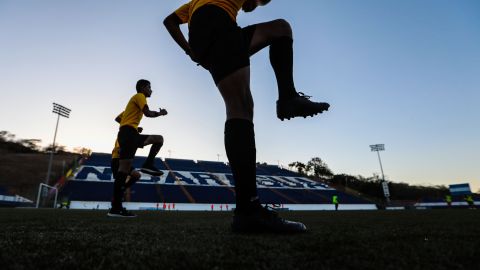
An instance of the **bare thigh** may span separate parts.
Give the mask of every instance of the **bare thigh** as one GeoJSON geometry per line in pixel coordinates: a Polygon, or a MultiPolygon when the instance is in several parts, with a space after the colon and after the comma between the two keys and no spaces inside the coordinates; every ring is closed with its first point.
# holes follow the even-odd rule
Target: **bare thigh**
{"type": "Polygon", "coordinates": [[[227,76],[218,83],[217,86],[225,102],[227,119],[245,119],[253,122],[253,110],[254,104],[250,89],[250,68],[248,66],[239,69],[227,76]]]}
{"type": "Polygon", "coordinates": [[[274,40],[281,37],[288,37],[293,38],[292,30],[290,24],[286,21],[282,19],[277,19],[269,22],[261,23],[255,25],[255,30],[252,38],[250,42],[249,51],[250,55],[254,54],[265,47],[271,45],[274,40]]]}
{"type": "Polygon", "coordinates": [[[148,135],[147,139],[143,142],[144,146],[157,143],[163,144],[164,140],[163,136],[159,135],[148,135]]]}

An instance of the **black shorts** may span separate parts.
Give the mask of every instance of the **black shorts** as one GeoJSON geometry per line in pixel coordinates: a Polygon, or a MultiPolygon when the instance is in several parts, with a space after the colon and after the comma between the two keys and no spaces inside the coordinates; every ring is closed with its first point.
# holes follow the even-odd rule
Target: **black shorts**
{"type": "Polygon", "coordinates": [[[137,130],[130,126],[121,126],[117,136],[120,147],[120,159],[134,159],[135,155],[138,148],[143,148],[145,140],[148,138],[148,135],[143,135],[139,134],[137,130]]]}
{"type": "MultiPolygon", "coordinates": [[[[111,163],[111,167],[112,175],[114,179],[117,179],[117,175],[119,171],[119,158],[112,158],[111,163]]],[[[130,174],[134,169],[132,166],[129,171],[130,174]]]]}
{"type": "Polygon", "coordinates": [[[249,48],[256,26],[252,25],[244,28],[239,27],[223,9],[214,5],[205,5],[196,10],[191,18],[189,28],[189,44],[194,54],[198,59],[201,65],[210,72],[216,84],[228,75],[239,69],[250,65],[249,56],[249,48]]]}

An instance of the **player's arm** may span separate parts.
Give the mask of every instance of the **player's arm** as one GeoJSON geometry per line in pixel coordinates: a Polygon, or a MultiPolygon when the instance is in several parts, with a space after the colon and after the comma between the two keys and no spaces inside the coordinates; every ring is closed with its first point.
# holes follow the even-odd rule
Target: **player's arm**
{"type": "Polygon", "coordinates": [[[168,16],[164,19],[163,23],[169,33],[174,40],[182,49],[187,55],[189,55],[193,62],[197,62],[197,61],[192,52],[187,40],[186,39],[180,28],[180,25],[186,23],[188,20],[188,14],[189,4],[186,4],[168,16]],[[176,13],[182,14],[182,18],[176,13]]]}
{"type": "Polygon", "coordinates": [[[187,41],[180,28],[180,26],[182,23],[181,19],[177,16],[175,12],[165,18],[163,22],[167,30],[170,34],[171,36],[174,40],[183,50],[188,56],[190,53],[190,47],[187,41]]]}
{"type": "Polygon", "coordinates": [[[153,118],[165,115],[167,115],[168,112],[164,109],[160,109],[159,111],[151,111],[149,108],[147,104],[145,104],[142,111],[145,116],[148,117],[153,118]]]}
{"type": "Polygon", "coordinates": [[[123,112],[119,114],[115,119],[115,121],[119,123],[120,124],[122,119],[123,113],[123,112]]]}

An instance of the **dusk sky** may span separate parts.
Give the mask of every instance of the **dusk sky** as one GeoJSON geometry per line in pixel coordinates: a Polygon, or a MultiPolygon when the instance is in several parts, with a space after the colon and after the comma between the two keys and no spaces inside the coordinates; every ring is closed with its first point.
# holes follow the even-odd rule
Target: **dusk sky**
{"type": "MultiPolygon", "coordinates": [[[[330,102],[331,110],[319,116],[282,121],[276,118],[275,105],[277,98],[276,81],[268,60],[268,49],[251,58],[251,88],[255,103],[255,125],[258,161],[285,166],[294,161],[306,162],[313,157],[321,157],[334,172],[370,177],[381,172],[376,153],[370,151],[370,144],[385,144],[385,151],[380,152],[387,180],[417,184],[446,185],[456,183],[470,183],[474,192],[480,189],[480,38],[480,0],[297,0],[273,0],[270,4],[248,14],[239,12],[238,23],[242,26],[282,18],[290,22],[294,32],[294,75],[297,89],[311,96],[313,100],[330,102]]],[[[208,72],[195,65],[172,40],[162,24],[162,20],[187,0],[88,0],[76,1],[54,0],[0,0],[0,88],[2,100],[0,108],[0,130],[8,131],[23,139],[41,139],[44,146],[53,141],[56,117],[52,112],[52,101],[72,109],[70,118],[60,120],[57,142],[69,148],[86,147],[96,152],[111,152],[118,128],[114,120],[135,92],[135,82],[142,77],[151,81],[153,94],[148,103],[151,109],[164,108],[168,110],[168,116],[153,119],[144,117],[141,124],[146,134],[162,134],[166,142],[158,156],[199,160],[226,160],[223,139],[225,115],[223,101],[208,72]]],[[[136,155],[147,155],[147,150],[139,150],[136,155]]]]}

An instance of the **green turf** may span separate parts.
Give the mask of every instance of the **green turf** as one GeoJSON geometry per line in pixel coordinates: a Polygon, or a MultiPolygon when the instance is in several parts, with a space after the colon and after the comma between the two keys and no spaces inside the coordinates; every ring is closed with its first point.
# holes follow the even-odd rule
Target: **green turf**
{"type": "Polygon", "coordinates": [[[473,269],[480,269],[480,210],[370,211],[281,212],[283,217],[303,221],[309,228],[309,233],[298,235],[245,235],[233,234],[229,229],[231,213],[221,212],[137,212],[138,217],[134,219],[107,218],[106,211],[83,210],[70,210],[0,209],[0,269],[7,269],[308,269],[473,269]]]}

